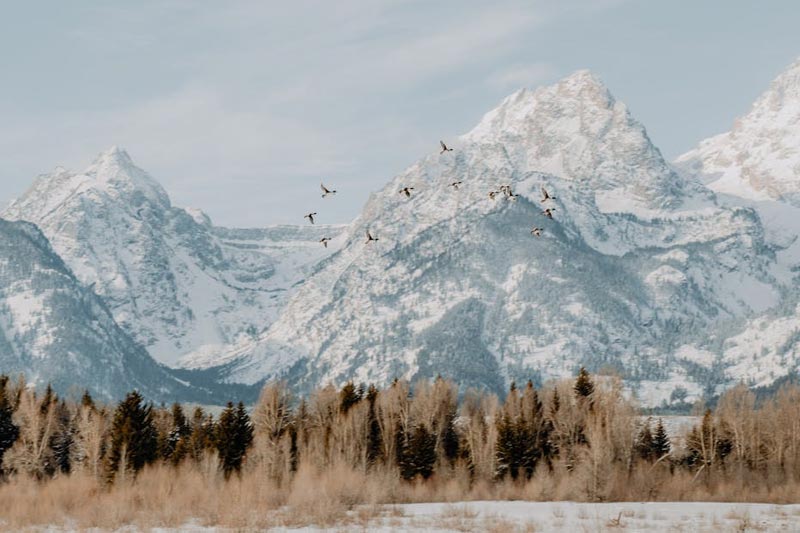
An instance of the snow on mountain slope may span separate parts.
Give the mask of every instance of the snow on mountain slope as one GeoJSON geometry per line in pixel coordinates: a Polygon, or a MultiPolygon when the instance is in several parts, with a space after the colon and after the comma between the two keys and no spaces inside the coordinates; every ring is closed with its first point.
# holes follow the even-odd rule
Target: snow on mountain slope
{"type": "Polygon", "coordinates": [[[321,264],[264,334],[242,342],[228,356],[228,381],[251,383],[280,375],[300,387],[347,380],[386,382],[396,377],[451,376],[464,385],[502,389],[510,379],[545,378],[570,374],[580,365],[617,368],[631,382],[693,380],[703,387],[713,387],[719,378],[706,371],[693,375],[696,365],[673,354],[687,343],[705,346],[716,342],[708,329],[727,327],[777,304],[782,289],[772,273],[775,255],[764,244],[761,224],[752,209],[718,206],[713,195],[696,182],[676,174],[649,141],[644,129],[593,75],[582,71],[549,88],[514,93],[454,145],[456,151],[426,156],[371,196],[360,217],[348,229],[341,249],[321,264]],[[554,221],[542,216],[541,185],[554,195],[554,221]],[[486,196],[503,185],[512,185],[517,201],[486,196]],[[529,234],[533,225],[545,228],[541,239],[529,234]],[[405,186],[415,187],[411,199],[397,193],[405,186]],[[379,241],[365,244],[367,228],[379,241]],[[458,191],[449,185],[462,180],[458,191]]]}
{"type": "Polygon", "coordinates": [[[24,374],[33,385],[50,383],[60,392],[91,390],[97,397],[115,400],[136,387],[154,401],[182,399],[206,402],[213,400],[210,392],[190,386],[172,376],[167,369],[158,364],[117,325],[104,303],[90,290],[82,286],[35,226],[25,222],[10,222],[0,218],[0,371],[9,375],[24,374]]]}
{"type": "Polygon", "coordinates": [[[202,361],[211,360],[231,342],[255,335],[276,318],[278,310],[284,305],[287,290],[302,280],[312,265],[337,249],[337,238],[326,251],[318,242],[322,236],[336,237],[342,229],[334,226],[278,227],[255,230],[240,230],[215,227],[203,212],[173,207],[165,190],[143,171],[134,165],[127,153],[115,146],[100,155],[86,171],[77,174],[63,169],[39,177],[27,193],[8,207],[3,217],[36,223],[77,276],[107,302],[117,322],[160,361],[173,366],[182,358],[197,359],[193,366],[203,366],[202,361]]]}
{"type": "Polygon", "coordinates": [[[701,176],[714,191],[753,200],[783,200],[800,207],[800,58],[772,82],[769,89],[756,101],[748,114],[737,120],[730,131],[702,141],[697,148],[679,157],[676,161],[677,166],[690,173],[701,176]]]}
{"type": "Polygon", "coordinates": [[[702,141],[697,148],[679,157],[675,164],[686,175],[708,183],[718,194],[719,201],[726,205],[751,209],[757,213],[764,227],[766,244],[774,251],[776,260],[772,271],[783,287],[781,305],[743,323],[740,328],[731,331],[721,348],[724,370],[731,379],[743,379],[753,385],[768,385],[776,379],[798,369],[800,362],[800,289],[800,157],[800,59],[774,80],[767,91],[756,101],[748,114],[737,120],[731,131],[702,141]]]}

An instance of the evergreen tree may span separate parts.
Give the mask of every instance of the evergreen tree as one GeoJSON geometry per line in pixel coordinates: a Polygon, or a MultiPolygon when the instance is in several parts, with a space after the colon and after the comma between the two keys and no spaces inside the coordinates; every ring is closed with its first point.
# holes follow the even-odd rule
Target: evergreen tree
{"type": "Polygon", "coordinates": [[[427,479],[432,475],[436,461],[436,437],[434,433],[430,431],[422,424],[418,424],[411,433],[407,440],[402,452],[402,459],[400,463],[401,474],[405,480],[410,480],[418,476],[427,479]]]}
{"type": "Polygon", "coordinates": [[[45,393],[40,404],[40,414],[44,415],[49,412],[49,411],[53,405],[57,400],[53,390],[50,384],[48,383],[45,393]]]}
{"type": "Polygon", "coordinates": [[[550,411],[549,415],[551,419],[555,420],[557,417],[560,410],[560,399],[558,389],[554,388],[551,402],[550,407],[550,411]]]}
{"type": "Polygon", "coordinates": [[[178,465],[189,452],[189,439],[192,433],[192,428],[185,416],[182,406],[178,403],[174,403],[171,408],[170,419],[171,417],[171,425],[165,437],[161,452],[163,459],[170,461],[173,465],[178,465]]]}
{"type": "Polygon", "coordinates": [[[442,442],[445,459],[449,461],[452,466],[459,454],[460,444],[458,432],[455,426],[456,414],[454,410],[446,419],[442,442]]]}
{"type": "Polygon", "coordinates": [[[646,461],[652,461],[657,459],[654,452],[654,441],[651,429],[651,420],[648,418],[639,433],[636,440],[635,451],[639,458],[646,461]]]}
{"type": "Polygon", "coordinates": [[[497,438],[495,455],[496,461],[496,475],[500,478],[510,475],[512,479],[516,479],[518,475],[520,459],[519,441],[516,426],[511,419],[508,413],[504,411],[497,424],[497,438]]]}
{"type": "Polygon", "coordinates": [[[370,385],[366,396],[369,407],[368,414],[368,427],[367,460],[369,465],[375,465],[379,460],[382,453],[382,439],[380,425],[378,419],[375,405],[378,395],[378,390],[374,385],[370,385]]]}
{"type": "Polygon", "coordinates": [[[51,439],[50,446],[53,452],[54,468],[61,473],[68,474],[71,470],[71,466],[72,449],[74,442],[74,427],[72,423],[71,413],[63,399],[57,404],[55,416],[57,429],[51,439]]]}
{"type": "Polygon", "coordinates": [[[7,390],[8,377],[4,375],[0,375],[0,473],[2,473],[3,456],[8,449],[12,446],[19,436],[19,428],[13,422],[13,412],[12,403],[7,390]]]}
{"type": "Polygon", "coordinates": [[[584,367],[581,367],[574,386],[574,391],[578,399],[586,399],[591,400],[592,395],[594,392],[594,385],[590,375],[584,367]]]}
{"type": "Polygon", "coordinates": [[[671,449],[671,443],[662,419],[659,418],[653,438],[652,445],[653,453],[655,457],[660,458],[670,453],[671,449]]]}
{"type": "Polygon", "coordinates": [[[549,464],[552,458],[552,451],[550,447],[550,436],[552,425],[544,416],[544,409],[531,380],[529,380],[522,396],[520,433],[519,437],[522,455],[520,465],[524,469],[527,479],[531,478],[537,465],[542,460],[546,460],[549,464]]]}
{"type": "Polygon", "coordinates": [[[89,391],[85,389],[81,398],[81,406],[90,408],[94,409],[95,405],[94,401],[89,391]]]}
{"type": "Polygon", "coordinates": [[[146,404],[137,390],[128,394],[124,400],[117,406],[112,422],[108,469],[110,480],[123,468],[129,469],[135,474],[143,467],[157,459],[157,433],[153,419],[152,405],[146,404]]]}
{"type": "Polygon", "coordinates": [[[362,398],[361,391],[356,388],[352,381],[345,384],[340,393],[340,412],[345,415],[351,408],[360,402],[362,398]]]}
{"type": "Polygon", "coordinates": [[[253,440],[253,428],[244,406],[241,402],[235,408],[232,402],[228,402],[227,407],[221,414],[216,427],[215,438],[221,468],[227,479],[231,474],[240,472],[245,455],[253,440]]]}

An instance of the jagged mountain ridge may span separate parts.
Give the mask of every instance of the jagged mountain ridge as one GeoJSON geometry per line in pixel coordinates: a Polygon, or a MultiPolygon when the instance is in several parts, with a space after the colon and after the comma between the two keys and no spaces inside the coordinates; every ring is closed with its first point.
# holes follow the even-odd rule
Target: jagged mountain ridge
{"type": "Polygon", "coordinates": [[[691,174],[701,177],[716,192],[758,201],[771,200],[782,200],[800,208],[800,58],[772,82],[768,90],[759,97],[746,115],[737,120],[731,130],[700,142],[699,146],[676,159],[676,166],[691,174]]]}
{"type": "Polygon", "coordinates": [[[774,251],[776,259],[774,272],[784,288],[780,305],[744,322],[739,329],[731,331],[719,348],[721,363],[729,379],[745,379],[752,385],[766,386],[783,376],[797,371],[800,360],[800,223],[800,58],[775,78],[746,115],[736,120],[731,130],[702,141],[696,148],[679,157],[675,164],[683,173],[705,183],[718,194],[720,201],[726,205],[747,207],[757,212],[764,226],[767,245],[774,251]]]}
{"type": "MultiPolygon", "coordinates": [[[[465,385],[502,389],[511,380],[554,377],[573,373],[578,366],[615,368],[649,404],[660,403],[679,389],[688,389],[690,398],[742,379],[762,386],[796,368],[796,286],[800,252],[795,225],[786,222],[797,212],[786,190],[764,210],[754,201],[733,201],[704,187],[715,180],[680,163],[678,173],[665,161],[642,127],[595,76],[583,70],[550,87],[515,92],[455,143],[453,152],[426,156],[371,196],[360,216],[348,228],[278,228],[238,230],[215,227],[201,212],[174,208],[161,188],[117,148],[105,153],[82,175],[61,170],[40,178],[30,192],[7,210],[9,217],[35,219],[83,282],[93,283],[122,326],[161,358],[191,368],[206,368],[230,383],[258,384],[263,379],[286,378],[298,389],[351,379],[384,383],[396,377],[429,377],[442,373],[465,385]],[[555,221],[542,217],[539,187],[543,185],[555,196],[555,221]],[[511,184],[518,200],[488,199],[487,192],[511,184]],[[320,235],[341,232],[328,252],[318,244],[320,235]],[[191,291],[201,284],[218,298],[211,304],[191,291]],[[146,249],[142,264],[126,256],[129,249],[146,249]],[[411,200],[397,193],[406,186],[415,187],[411,200]],[[541,239],[529,234],[532,225],[545,228],[541,239]],[[366,229],[381,240],[365,245],[366,229]],[[449,186],[454,180],[464,182],[458,192],[449,186]]],[[[780,154],[792,153],[792,139],[780,137],[780,154]]],[[[785,80],[782,102],[793,102],[785,80]]]]}
{"type": "Polygon", "coordinates": [[[151,177],[135,165],[125,151],[115,147],[102,153],[86,171],[77,173],[61,169],[39,177],[30,189],[8,207],[2,216],[14,220],[26,220],[37,224],[83,283],[90,286],[107,302],[119,324],[158,360],[174,367],[184,358],[197,362],[213,357],[236,339],[253,336],[276,318],[290,288],[301,281],[313,264],[337,248],[335,239],[327,250],[317,242],[323,236],[335,238],[342,230],[335,226],[295,227],[280,226],[252,230],[215,227],[203,212],[174,207],[164,189],[151,177]]]}
{"type": "Polygon", "coordinates": [[[719,385],[712,368],[699,365],[695,346],[709,345],[709,328],[724,330],[779,303],[782,288],[772,272],[774,254],[765,244],[759,217],[750,209],[718,205],[713,194],[696,181],[674,172],[648,138],[644,129],[594,76],[582,70],[549,88],[514,93],[455,144],[456,151],[427,156],[371,196],[360,217],[349,228],[345,243],[295,294],[278,319],[262,336],[240,343],[228,356],[229,381],[249,383],[282,376],[300,388],[351,379],[384,383],[396,377],[413,378],[447,374],[464,384],[501,389],[510,379],[547,378],[572,373],[578,365],[612,366],[627,378],[664,399],[677,384],[686,383],[695,393],[719,385]],[[555,222],[542,217],[539,188],[542,184],[557,197],[555,222]],[[488,191],[508,183],[519,196],[516,202],[487,199],[488,191]],[[544,226],[544,236],[538,240],[528,233],[532,225],[544,226]],[[408,201],[397,192],[408,185],[417,193],[408,201]],[[366,229],[381,240],[365,245],[366,229]],[[458,192],[449,186],[453,181],[464,181],[458,192]]]}
{"type": "Polygon", "coordinates": [[[81,284],[51,247],[46,238],[32,223],[0,220],[0,371],[8,375],[24,374],[30,384],[42,386],[50,382],[58,392],[80,392],[87,389],[101,399],[119,399],[129,390],[137,389],[154,401],[173,401],[179,399],[209,403],[216,401],[213,391],[193,386],[172,376],[168,370],[157,363],[117,325],[103,301],[81,284]]]}

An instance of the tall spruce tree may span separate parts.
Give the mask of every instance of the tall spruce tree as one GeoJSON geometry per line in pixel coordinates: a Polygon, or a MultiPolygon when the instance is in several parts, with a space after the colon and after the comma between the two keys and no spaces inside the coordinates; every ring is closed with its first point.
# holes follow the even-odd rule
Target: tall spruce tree
{"type": "Polygon", "coordinates": [[[177,466],[185,457],[189,451],[189,439],[192,433],[192,428],[185,416],[182,406],[178,403],[174,403],[171,408],[171,425],[162,448],[162,458],[177,466]]]}
{"type": "Polygon", "coordinates": [[[369,407],[368,414],[368,424],[367,461],[370,466],[374,465],[380,460],[382,453],[382,440],[380,424],[378,419],[375,405],[379,394],[377,389],[374,385],[370,385],[367,392],[366,396],[369,407]]]}
{"type": "Polygon", "coordinates": [[[361,401],[362,397],[362,390],[356,388],[352,381],[350,381],[345,384],[340,392],[340,412],[345,415],[350,409],[361,401]]]}
{"type": "Polygon", "coordinates": [[[654,452],[654,441],[651,428],[651,420],[649,417],[640,430],[636,440],[635,451],[639,458],[646,461],[652,461],[657,459],[654,452]]]}
{"type": "Polygon", "coordinates": [[[147,464],[151,463],[157,458],[157,433],[153,418],[152,405],[146,404],[137,390],[128,394],[124,400],[117,406],[112,422],[108,468],[109,480],[113,478],[122,468],[129,469],[135,474],[147,464]]]}
{"type": "Polygon", "coordinates": [[[65,402],[62,399],[55,408],[56,429],[51,439],[50,446],[53,452],[54,468],[59,472],[66,474],[70,473],[71,467],[72,448],[74,444],[74,434],[75,430],[70,411],[65,402]]]}
{"type": "Polygon", "coordinates": [[[220,416],[216,427],[215,438],[221,468],[226,478],[229,478],[231,474],[240,472],[246,453],[253,440],[253,428],[243,403],[239,402],[238,406],[234,406],[232,402],[228,402],[227,406],[220,416]]]}
{"type": "Polygon", "coordinates": [[[655,457],[660,458],[670,453],[671,451],[671,443],[662,419],[659,419],[653,436],[652,447],[655,457]]]}
{"type": "Polygon", "coordinates": [[[495,455],[496,463],[496,474],[498,478],[503,478],[508,475],[513,479],[516,479],[518,475],[521,456],[520,444],[517,425],[505,409],[497,423],[497,438],[495,455]]]}
{"type": "Polygon", "coordinates": [[[522,457],[520,465],[524,469],[526,477],[530,479],[540,461],[544,460],[550,463],[553,454],[550,445],[550,437],[552,425],[545,416],[543,407],[532,381],[528,381],[522,395],[521,411],[522,425],[520,439],[522,450],[522,457]]]}

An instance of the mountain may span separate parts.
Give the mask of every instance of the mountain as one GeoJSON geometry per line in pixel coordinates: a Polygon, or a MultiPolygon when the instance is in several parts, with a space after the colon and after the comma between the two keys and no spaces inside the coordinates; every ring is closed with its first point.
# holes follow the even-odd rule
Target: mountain
{"type": "Polygon", "coordinates": [[[12,377],[22,372],[33,385],[51,383],[58,392],[82,392],[85,388],[102,399],[117,399],[136,387],[154,401],[184,400],[206,402],[214,401],[214,393],[177,379],[164,367],[157,363],[118,326],[102,300],[89,289],[83,286],[52,248],[43,234],[33,224],[0,220],[0,371],[12,377]]]}
{"type": "Polygon", "coordinates": [[[702,176],[713,191],[752,200],[782,200],[795,206],[800,206],[800,58],[774,80],[767,91],[758,98],[748,113],[737,121],[730,131],[702,141],[698,147],[679,157],[675,162],[678,167],[689,173],[702,176]]]}
{"type": "Polygon", "coordinates": [[[175,207],[164,189],[149,175],[134,164],[126,152],[115,147],[101,154],[85,171],[76,173],[61,169],[38,177],[32,187],[2,213],[5,218],[36,223],[80,281],[94,290],[109,307],[117,323],[159,361],[174,367],[182,360],[191,361],[193,366],[202,366],[232,342],[255,336],[276,318],[290,288],[301,282],[312,266],[337,248],[337,236],[343,229],[335,226],[285,227],[246,230],[215,227],[203,212],[175,207]],[[327,250],[318,243],[322,236],[335,238],[327,250]]]}
{"type": "Polygon", "coordinates": [[[580,366],[615,369],[650,403],[661,402],[683,387],[695,397],[726,382],[719,348],[726,331],[778,304],[783,286],[774,274],[775,256],[764,240],[764,229],[753,209],[723,205],[698,181],[675,172],[649,140],[644,128],[593,74],[582,70],[550,87],[515,92],[454,144],[455,151],[425,156],[370,197],[361,215],[347,228],[341,249],[319,264],[314,274],[295,292],[277,320],[259,336],[241,341],[224,359],[228,382],[250,383],[281,377],[299,388],[349,380],[386,383],[394,378],[449,376],[464,385],[501,390],[512,380],[543,379],[571,374],[580,366]],[[553,221],[542,215],[541,185],[556,197],[553,221]],[[511,185],[517,201],[486,195],[504,185],[511,185]],[[411,199],[397,193],[402,187],[415,187],[411,199]],[[533,225],[544,228],[540,239],[530,234],[533,225]],[[365,244],[366,230],[380,240],[365,244]],[[463,181],[458,191],[449,185],[463,181]]]}
{"type": "Polygon", "coordinates": [[[746,207],[757,213],[764,227],[766,244],[775,254],[774,274],[782,286],[780,305],[747,320],[725,340],[720,348],[721,365],[729,379],[745,378],[752,385],[767,386],[777,379],[797,370],[800,363],[800,234],[800,58],[774,80],[768,89],[756,101],[748,113],[737,120],[730,131],[700,142],[698,147],[679,157],[674,164],[685,175],[704,182],[717,193],[720,201],[725,205],[746,207]]]}

